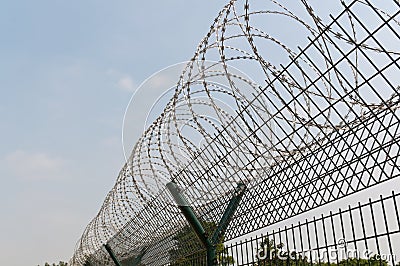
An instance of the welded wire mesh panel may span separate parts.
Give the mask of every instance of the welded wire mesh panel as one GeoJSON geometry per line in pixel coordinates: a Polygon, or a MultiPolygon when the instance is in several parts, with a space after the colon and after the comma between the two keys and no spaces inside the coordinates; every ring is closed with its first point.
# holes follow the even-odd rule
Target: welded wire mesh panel
{"type": "MultiPolygon", "coordinates": [[[[247,184],[247,190],[224,236],[225,240],[233,239],[399,176],[400,100],[400,6],[398,0],[373,1],[355,0],[311,1],[301,0],[237,1],[231,0],[219,13],[177,82],[174,94],[160,115],[138,140],[97,216],[89,223],[77,245],[71,264],[106,265],[112,263],[102,245],[107,243],[121,261],[127,262],[139,257],[147,265],[160,265],[182,261],[192,256],[203,260],[200,242],[189,234],[189,226],[166,189],[166,182],[173,181],[178,184],[205,228],[212,232],[220,220],[238,182],[247,184]]],[[[308,223],[318,235],[320,222],[308,223]]],[[[377,220],[376,211],[369,214],[372,220],[377,220]]],[[[219,254],[229,262],[229,255],[219,254]]]]}
{"type": "Polygon", "coordinates": [[[400,226],[399,213],[400,195],[393,192],[391,196],[383,197],[363,203],[359,203],[344,209],[340,209],[318,217],[312,217],[308,220],[303,221],[270,231],[263,235],[259,235],[226,245],[226,253],[231,255],[235,260],[234,265],[368,265],[397,265],[400,260],[400,226]]]}

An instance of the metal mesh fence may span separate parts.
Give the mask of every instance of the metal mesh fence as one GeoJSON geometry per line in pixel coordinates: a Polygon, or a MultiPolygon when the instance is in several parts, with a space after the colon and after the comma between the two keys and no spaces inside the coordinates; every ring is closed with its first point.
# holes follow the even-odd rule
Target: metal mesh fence
{"type": "MultiPolygon", "coordinates": [[[[238,183],[246,183],[247,189],[223,236],[222,242],[234,239],[379,184],[397,178],[400,173],[399,163],[400,75],[399,69],[400,47],[400,6],[398,1],[304,1],[235,1],[231,0],[220,12],[177,82],[174,94],[159,116],[137,142],[98,214],[87,226],[70,261],[72,265],[106,265],[114,263],[102,245],[107,243],[121,261],[127,265],[135,265],[135,259],[146,265],[200,265],[206,263],[203,247],[166,188],[168,182],[173,181],[182,188],[182,193],[210,236],[221,220],[238,183]]],[[[260,240],[270,243],[275,251],[287,247],[322,251],[337,247],[337,240],[342,232],[348,248],[356,249],[363,243],[376,249],[374,254],[379,254],[387,245],[392,253],[391,237],[395,237],[397,233],[387,226],[384,234],[378,230],[378,226],[387,225],[389,220],[399,221],[397,206],[388,219],[384,208],[387,201],[396,203],[396,195],[275,232],[231,246],[226,251],[216,248],[221,264],[229,264],[232,255],[236,265],[286,264],[313,263],[314,257],[286,259],[255,260],[253,254],[260,240]],[[368,231],[366,225],[371,219],[374,230],[368,231]],[[362,229],[363,235],[358,235],[358,228],[362,229]]]]}
{"type": "Polygon", "coordinates": [[[260,235],[229,244],[225,247],[226,253],[231,255],[235,260],[234,265],[342,265],[396,265],[400,260],[400,246],[399,194],[393,192],[392,195],[374,200],[369,199],[367,203],[359,203],[344,209],[340,209],[318,217],[310,217],[310,219],[273,230],[264,235],[260,235]]]}

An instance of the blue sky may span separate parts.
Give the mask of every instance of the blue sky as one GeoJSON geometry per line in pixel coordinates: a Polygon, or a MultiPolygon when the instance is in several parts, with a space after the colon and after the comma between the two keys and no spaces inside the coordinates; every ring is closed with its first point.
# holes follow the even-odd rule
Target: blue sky
{"type": "MultiPolygon", "coordinates": [[[[73,253],[74,247],[88,222],[96,215],[107,193],[111,189],[124,162],[121,135],[124,112],[134,90],[145,79],[162,68],[190,59],[198,43],[207,32],[212,21],[226,1],[195,1],[191,0],[149,1],[120,1],[90,0],[81,1],[33,0],[0,1],[0,116],[1,121],[0,170],[1,185],[0,202],[0,261],[2,265],[35,265],[62,260],[67,261],[73,253]]],[[[386,183],[386,187],[368,191],[372,195],[389,190],[398,185],[398,180],[386,183]]],[[[286,35],[282,28],[272,27],[279,33],[286,35]]],[[[146,99],[142,102],[153,103],[153,99],[146,99]]],[[[332,10],[326,5],[320,7],[332,10]]],[[[135,112],[135,105],[129,110],[135,112]]],[[[134,143],[135,139],[126,142],[134,143]]]]}
{"type": "Polygon", "coordinates": [[[1,182],[0,205],[1,214],[0,225],[0,260],[2,265],[35,265],[69,259],[84,228],[97,212],[107,192],[113,185],[124,160],[121,144],[122,119],[133,90],[147,77],[164,67],[189,59],[225,1],[207,1],[206,5],[200,1],[108,1],[100,0],[70,1],[48,0],[30,1],[0,1],[0,113],[1,119],[0,174],[1,182]]]}

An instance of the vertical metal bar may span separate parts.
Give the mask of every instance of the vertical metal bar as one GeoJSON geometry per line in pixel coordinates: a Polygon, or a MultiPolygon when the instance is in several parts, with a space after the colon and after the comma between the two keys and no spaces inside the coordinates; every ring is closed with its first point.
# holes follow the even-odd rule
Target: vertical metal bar
{"type": "Polygon", "coordinates": [[[302,266],[305,262],[304,253],[305,250],[304,249],[303,238],[302,233],[302,229],[300,221],[298,223],[299,232],[299,236],[301,248],[302,253],[301,256],[301,264],[302,266]]]}
{"type": "Polygon", "coordinates": [[[392,261],[392,265],[396,265],[395,264],[393,253],[392,243],[391,241],[389,229],[387,217],[385,207],[384,201],[382,195],[380,195],[380,199],[384,220],[386,232],[386,234],[389,246],[390,254],[392,261]]]}
{"type": "Polygon", "coordinates": [[[237,265],[241,265],[239,261],[239,254],[238,247],[238,243],[235,243],[235,249],[236,253],[235,251],[236,255],[235,253],[236,257],[236,261],[237,265]]]}
{"type": "Polygon", "coordinates": [[[332,265],[331,264],[330,259],[329,247],[327,237],[325,222],[325,218],[323,214],[321,214],[321,218],[323,233],[324,242],[327,256],[327,260],[328,266],[332,265]]]}
{"type": "MultiPolygon", "coordinates": [[[[294,226],[292,223],[291,227],[292,237],[293,245],[294,245],[293,249],[295,252],[295,265],[298,266],[298,252],[296,246],[296,242],[295,233],[294,226]]],[[[289,254],[290,259],[291,257],[291,255],[293,254],[289,254]]]]}
{"type": "Polygon", "coordinates": [[[335,230],[335,225],[332,211],[330,211],[331,228],[332,234],[333,236],[334,246],[336,253],[336,264],[339,265],[339,255],[336,235],[335,230]]]}
{"type": "Polygon", "coordinates": [[[254,265],[254,261],[255,255],[254,253],[255,249],[253,245],[253,237],[250,237],[250,240],[251,254],[252,259],[253,257],[253,261],[252,265],[254,265]]]}
{"type": "Polygon", "coordinates": [[[375,216],[372,204],[372,201],[370,197],[369,199],[369,207],[371,215],[372,222],[374,231],[375,238],[375,242],[377,249],[377,250],[379,257],[380,266],[382,266],[381,252],[379,242],[377,231],[376,222],[375,216]]]}
{"type": "Polygon", "coordinates": [[[318,257],[317,260],[318,258],[318,265],[321,265],[321,253],[319,243],[318,232],[318,228],[315,216],[313,218],[313,223],[312,223],[314,227],[314,232],[316,244],[318,257]]]}
{"type": "Polygon", "coordinates": [[[308,247],[308,251],[310,251],[310,262],[311,266],[313,265],[313,258],[312,253],[313,255],[312,249],[310,236],[309,223],[308,219],[306,219],[306,225],[307,233],[308,247]]]}
{"type": "MultiPolygon", "coordinates": [[[[360,254],[359,253],[357,246],[357,241],[355,233],[355,229],[353,215],[352,210],[353,210],[350,205],[348,205],[348,209],[350,220],[351,228],[352,232],[352,236],[354,244],[356,254],[360,254]]],[[[357,260],[357,264],[358,266],[360,265],[360,261],[358,258],[357,260]]],[[[370,262],[368,261],[369,266],[370,266],[370,262]]]]}
{"type": "Polygon", "coordinates": [[[249,260],[250,262],[249,257],[248,243],[249,243],[248,239],[245,239],[245,247],[246,253],[245,251],[246,255],[246,264],[249,264],[249,260]]]}
{"type": "Polygon", "coordinates": [[[340,224],[342,233],[342,237],[344,245],[345,252],[346,256],[346,266],[349,264],[348,258],[347,253],[348,255],[347,241],[345,231],[343,217],[343,212],[342,212],[341,208],[339,208],[339,212],[340,224]]]}
{"type": "Polygon", "coordinates": [[[240,240],[240,249],[241,255],[240,253],[241,258],[241,262],[240,265],[244,265],[245,263],[244,257],[243,246],[243,242],[244,241],[240,240]]]}
{"type": "MultiPolygon", "coordinates": [[[[274,247],[273,247],[274,249],[271,249],[271,253],[272,251],[273,250],[275,251],[275,254],[273,254],[273,257],[272,257],[274,261],[273,261],[275,266],[278,266],[278,262],[277,259],[278,253],[277,253],[278,251],[276,245],[276,236],[275,238],[276,233],[275,230],[272,230],[272,238],[274,242],[274,247]]],[[[272,266],[272,263],[271,264],[272,266]]]]}
{"type": "MultiPolygon", "coordinates": [[[[361,224],[363,233],[363,238],[366,251],[367,250],[369,250],[368,245],[368,240],[366,232],[365,221],[364,223],[364,218],[362,210],[362,207],[360,202],[358,202],[358,207],[360,215],[361,224]]],[[[370,264],[369,260],[369,256],[368,259],[368,263],[370,264]]]]}
{"type": "Polygon", "coordinates": [[[396,215],[397,221],[398,229],[400,232],[400,217],[397,205],[396,198],[399,194],[395,195],[394,191],[392,191],[392,195],[393,203],[396,215]]]}

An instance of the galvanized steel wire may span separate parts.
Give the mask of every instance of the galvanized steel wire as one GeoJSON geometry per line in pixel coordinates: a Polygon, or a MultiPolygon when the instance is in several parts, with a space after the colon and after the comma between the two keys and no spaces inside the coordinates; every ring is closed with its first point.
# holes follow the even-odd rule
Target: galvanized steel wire
{"type": "Polygon", "coordinates": [[[400,42],[400,7],[397,1],[332,0],[325,9],[322,2],[301,0],[293,1],[231,1],[221,10],[177,81],[174,94],[160,115],[142,135],[133,148],[130,156],[120,172],[115,185],[108,194],[97,216],[89,223],[77,245],[71,265],[83,265],[86,261],[96,265],[105,265],[111,262],[101,246],[108,242],[121,259],[128,259],[145,249],[147,253],[143,259],[148,264],[160,265],[168,263],[168,251],[174,247],[173,235],[187,225],[165,189],[165,184],[172,180],[178,183],[203,221],[218,221],[237,182],[245,182],[250,187],[226,235],[226,239],[232,239],[374,185],[396,177],[400,174],[399,164],[400,42]],[[279,29],[283,23],[291,30],[281,35],[279,29]]]}

